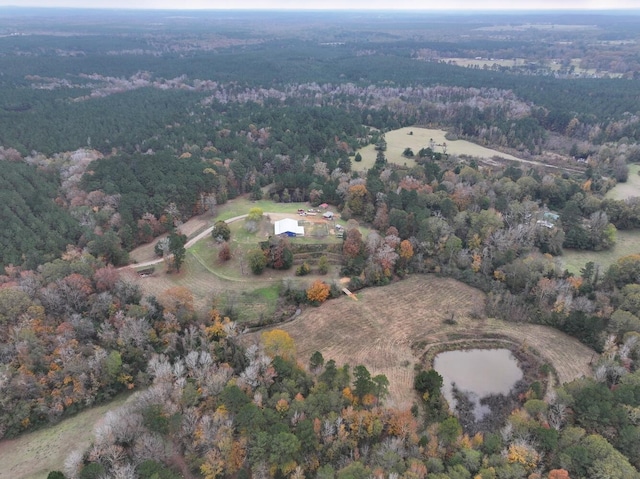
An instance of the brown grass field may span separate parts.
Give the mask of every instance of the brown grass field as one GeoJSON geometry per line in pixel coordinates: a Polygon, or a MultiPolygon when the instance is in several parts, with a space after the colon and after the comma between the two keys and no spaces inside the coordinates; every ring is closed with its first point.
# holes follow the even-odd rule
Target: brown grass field
{"type": "MultiPolygon", "coordinates": [[[[357,295],[358,301],[345,297],[329,301],[317,308],[308,309],[292,322],[278,326],[289,333],[295,341],[299,361],[306,365],[313,352],[320,351],[326,359],[334,359],[337,364],[365,365],[373,375],[385,374],[390,382],[390,395],[385,404],[401,408],[409,408],[415,399],[413,392],[414,364],[418,363],[424,351],[424,345],[455,341],[496,337],[509,339],[541,354],[556,370],[561,384],[590,373],[589,363],[595,355],[593,351],[567,335],[554,329],[539,325],[510,323],[493,319],[471,319],[471,314],[481,308],[485,300],[484,293],[455,280],[427,275],[417,275],[388,286],[363,290],[357,295]],[[456,324],[444,323],[453,313],[456,324]]],[[[247,334],[246,341],[256,341],[261,333],[247,334]]]]}

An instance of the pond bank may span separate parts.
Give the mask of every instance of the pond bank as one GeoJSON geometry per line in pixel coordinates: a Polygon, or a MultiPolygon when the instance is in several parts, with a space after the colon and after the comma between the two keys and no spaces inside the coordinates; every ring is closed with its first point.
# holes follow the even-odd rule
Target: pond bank
{"type": "Polygon", "coordinates": [[[435,357],[444,352],[486,349],[504,349],[509,351],[514,357],[518,367],[522,372],[522,378],[516,382],[507,394],[490,394],[479,400],[485,413],[481,418],[477,418],[477,399],[464,391],[454,388],[453,395],[457,403],[456,407],[452,411],[458,418],[465,432],[472,435],[478,432],[494,431],[499,429],[513,410],[521,406],[527,399],[536,398],[543,399],[550,390],[558,384],[557,375],[552,365],[543,361],[539,353],[526,345],[516,343],[513,339],[498,336],[494,337],[461,339],[426,345],[421,358],[421,364],[427,369],[433,369],[435,357]],[[530,391],[536,391],[532,397],[530,391]]]}

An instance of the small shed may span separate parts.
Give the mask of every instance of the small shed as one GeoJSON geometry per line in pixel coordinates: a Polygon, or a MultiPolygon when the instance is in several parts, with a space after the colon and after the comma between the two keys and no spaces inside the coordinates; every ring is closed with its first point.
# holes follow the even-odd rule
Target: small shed
{"type": "Polygon", "coordinates": [[[326,209],[330,206],[327,203],[323,203],[319,205],[321,208],[326,209]]]}
{"type": "Polygon", "coordinates": [[[304,236],[304,227],[298,225],[298,221],[290,218],[286,218],[275,222],[275,235],[284,235],[292,237],[300,236],[304,236]]]}

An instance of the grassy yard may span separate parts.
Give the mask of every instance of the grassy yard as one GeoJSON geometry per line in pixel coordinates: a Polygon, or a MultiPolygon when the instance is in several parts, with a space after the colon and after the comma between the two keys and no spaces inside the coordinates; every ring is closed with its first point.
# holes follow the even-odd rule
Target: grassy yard
{"type": "MultiPolygon", "coordinates": [[[[603,272],[613,263],[619,258],[631,254],[635,254],[640,252],[640,231],[618,231],[616,245],[610,250],[597,252],[576,250],[565,250],[563,256],[561,257],[564,267],[574,274],[578,274],[587,262],[593,262],[600,265],[603,272]]],[[[629,177],[627,182],[618,184],[606,194],[606,198],[610,198],[620,200],[635,196],[640,196],[640,165],[634,165],[629,166],[629,177]]]]}
{"type": "MultiPolygon", "coordinates": [[[[252,201],[245,197],[239,197],[217,207],[216,215],[206,214],[193,217],[180,226],[180,230],[190,239],[194,237],[199,233],[214,225],[215,221],[225,220],[248,213],[251,208],[257,207],[265,211],[280,213],[295,213],[300,204],[294,203],[278,203],[268,200],[252,201]]],[[[130,257],[133,262],[141,263],[155,259],[156,257],[154,250],[155,245],[159,238],[155,238],[152,242],[137,248],[130,253],[130,257]]]]}
{"type": "Polygon", "coordinates": [[[62,420],[59,424],[25,434],[16,439],[0,441],[0,479],[45,479],[51,470],[62,470],[64,462],[69,453],[79,448],[86,449],[92,438],[94,427],[106,412],[123,404],[129,395],[125,394],[118,397],[108,403],[85,410],[72,417],[62,420]]]}
{"type": "MultiPolygon", "coordinates": [[[[389,162],[410,167],[416,164],[413,158],[406,158],[402,154],[407,147],[411,148],[416,156],[421,148],[428,147],[431,139],[436,143],[435,152],[443,152],[442,144],[446,143],[447,153],[457,155],[465,155],[489,159],[496,156],[510,160],[519,161],[516,157],[463,140],[450,141],[445,138],[446,131],[442,130],[413,127],[406,127],[385,133],[385,139],[387,143],[386,157],[389,162]]],[[[375,163],[377,152],[374,145],[369,145],[359,150],[362,157],[362,162],[352,162],[352,168],[358,172],[372,168],[375,163]]]]}
{"type": "Polygon", "coordinates": [[[629,176],[627,182],[623,183],[619,183],[613,188],[606,193],[605,198],[620,200],[636,196],[640,196],[640,165],[634,164],[629,166],[629,176]]]}
{"type": "MultiPolygon", "coordinates": [[[[304,222],[307,236],[289,239],[292,243],[315,244],[338,243],[342,241],[329,233],[329,223],[316,217],[303,219],[296,214],[299,204],[279,204],[268,201],[258,202],[241,201],[244,208],[227,209],[222,216],[230,218],[246,214],[251,207],[259,207],[274,214],[272,218],[264,217],[257,232],[249,232],[245,227],[245,219],[230,223],[231,237],[229,243],[233,257],[228,261],[222,262],[217,258],[221,247],[209,234],[199,241],[187,251],[185,262],[179,274],[167,274],[165,264],[156,265],[156,270],[153,275],[143,278],[131,273],[131,278],[138,282],[143,289],[144,293],[158,296],[171,287],[184,286],[194,294],[195,306],[198,311],[206,311],[215,300],[221,309],[227,308],[237,310],[239,322],[251,322],[274,313],[282,283],[286,280],[302,286],[319,276],[313,274],[304,278],[295,277],[295,266],[285,271],[267,269],[259,276],[253,275],[245,258],[249,251],[258,247],[259,242],[267,240],[273,233],[273,220],[283,217],[293,217],[304,222]],[[319,233],[319,237],[313,237],[314,233],[319,233]]],[[[328,275],[321,276],[322,280],[329,281],[338,279],[338,267],[331,267],[328,275]]],[[[367,229],[362,229],[364,235],[367,229]]]]}

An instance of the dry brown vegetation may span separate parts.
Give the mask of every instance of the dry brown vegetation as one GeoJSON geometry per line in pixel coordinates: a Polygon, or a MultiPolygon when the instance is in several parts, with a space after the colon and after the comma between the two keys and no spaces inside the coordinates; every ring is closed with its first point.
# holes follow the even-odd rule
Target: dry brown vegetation
{"type": "MultiPolygon", "coordinates": [[[[327,302],[320,307],[308,309],[292,322],[278,326],[292,335],[297,348],[299,361],[306,364],[312,353],[319,350],[327,360],[334,359],[338,364],[365,365],[373,374],[385,374],[390,382],[390,396],[386,402],[389,406],[405,408],[411,405],[414,399],[413,390],[414,364],[420,361],[426,346],[436,343],[496,337],[509,339],[539,353],[555,367],[560,381],[565,382],[590,373],[589,363],[595,355],[593,351],[567,335],[554,329],[539,325],[510,323],[493,319],[473,319],[484,303],[485,295],[480,291],[455,280],[427,275],[417,275],[385,287],[366,289],[358,294],[358,301],[345,297],[327,302]]],[[[247,339],[255,341],[260,333],[254,333],[247,339]]]]}

